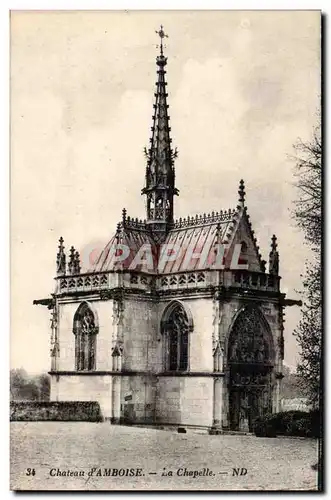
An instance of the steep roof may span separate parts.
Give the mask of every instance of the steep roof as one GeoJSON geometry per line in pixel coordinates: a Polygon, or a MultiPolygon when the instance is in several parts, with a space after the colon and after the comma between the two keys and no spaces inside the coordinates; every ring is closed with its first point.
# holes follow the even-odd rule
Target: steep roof
{"type": "MultiPolygon", "coordinates": [[[[166,274],[198,270],[205,270],[211,267],[215,261],[217,244],[224,244],[231,250],[234,244],[245,242],[245,255],[241,255],[241,263],[248,262],[250,270],[263,271],[263,266],[261,258],[245,208],[239,205],[236,209],[197,216],[175,221],[172,228],[161,245],[156,244],[144,221],[139,221],[126,216],[125,211],[122,222],[118,225],[116,233],[106,245],[92,268],[88,272],[95,272],[123,270],[141,271],[148,273],[166,274]],[[167,258],[162,257],[162,252],[167,252],[167,258]]],[[[225,265],[227,268],[230,263],[225,256],[225,265]]]]}
{"type": "MultiPolygon", "coordinates": [[[[142,229],[128,228],[119,223],[117,230],[98,257],[94,265],[86,272],[94,272],[113,271],[123,269],[129,269],[133,260],[143,246],[147,244],[154,248],[154,241],[151,235],[146,228],[142,229]],[[125,250],[122,246],[129,249],[129,254],[125,260],[121,261],[118,259],[125,250]]],[[[142,270],[140,266],[134,270],[142,270]]],[[[155,271],[152,268],[150,272],[155,271]]]]}
{"type": "Polygon", "coordinates": [[[177,221],[174,228],[166,236],[165,244],[180,248],[176,260],[164,260],[164,264],[161,262],[159,266],[159,273],[165,273],[183,272],[191,270],[202,270],[211,266],[215,260],[215,256],[216,244],[228,242],[236,223],[237,213],[234,209],[227,212],[177,221]]]}

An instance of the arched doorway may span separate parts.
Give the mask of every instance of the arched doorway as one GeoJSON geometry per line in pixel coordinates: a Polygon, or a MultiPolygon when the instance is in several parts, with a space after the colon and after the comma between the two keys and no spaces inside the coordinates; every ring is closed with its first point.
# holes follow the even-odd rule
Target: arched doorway
{"type": "Polygon", "coordinates": [[[229,337],[227,356],[229,379],[229,408],[230,426],[231,430],[251,431],[254,418],[272,411],[272,373],[274,357],[273,343],[269,325],[260,311],[257,307],[245,307],[236,318],[229,337]]]}

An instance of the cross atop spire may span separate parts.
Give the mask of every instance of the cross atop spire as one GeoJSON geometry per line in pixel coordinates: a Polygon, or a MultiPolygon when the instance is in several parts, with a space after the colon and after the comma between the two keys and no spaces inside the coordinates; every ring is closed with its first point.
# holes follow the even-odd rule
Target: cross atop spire
{"type": "Polygon", "coordinates": [[[160,30],[154,32],[160,37],[160,43],[159,48],[160,46],[160,53],[162,57],[163,55],[163,38],[168,38],[168,35],[164,32],[162,24],[160,27],[160,30]]]}

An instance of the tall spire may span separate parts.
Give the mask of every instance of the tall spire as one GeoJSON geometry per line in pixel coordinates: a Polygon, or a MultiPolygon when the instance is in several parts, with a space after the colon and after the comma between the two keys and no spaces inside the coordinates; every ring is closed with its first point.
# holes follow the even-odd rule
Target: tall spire
{"type": "Polygon", "coordinates": [[[173,221],[173,196],[178,194],[178,190],[175,187],[175,178],[174,161],[177,156],[177,150],[173,151],[171,144],[169,120],[166,88],[167,84],[165,79],[167,59],[164,55],[163,48],[164,50],[163,39],[167,37],[161,25],[160,30],[156,32],[160,38],[160,53],[156,59],[158,80],[156,83],[155,99],[152,129],[152,135],[150,139],[150,146],[148,150],[144,149],[147,160],[146,173],[146,184],[141,193],[147,195],[147,223],[150,227],[156,241],[162,240],[173,221]]]}

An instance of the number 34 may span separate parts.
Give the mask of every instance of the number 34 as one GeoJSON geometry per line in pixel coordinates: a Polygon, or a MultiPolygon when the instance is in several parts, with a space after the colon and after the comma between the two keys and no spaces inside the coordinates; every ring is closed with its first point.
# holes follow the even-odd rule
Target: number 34
{"type": "Polygon", "coordinates": [[[30,469],[32,468],[27,468],[26,471],[26,475],[29,476],[35,476],[36,473],[34,468],[30,469]]]}

